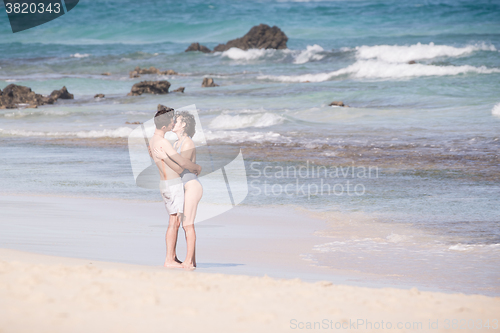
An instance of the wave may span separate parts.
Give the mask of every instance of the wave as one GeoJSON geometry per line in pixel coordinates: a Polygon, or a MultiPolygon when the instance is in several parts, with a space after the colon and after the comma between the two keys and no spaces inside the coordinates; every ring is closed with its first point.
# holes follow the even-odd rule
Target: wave
{"type": "Polygon", "coordinates": [[[393,63],[397,63],[408,62],[414,60],[420,60],[431,59],[439,57],[457,57],[469,54],[475,51],[496,51],[496,46],[483,44],[470,45],[463,47],[456,47],[445,45],[435,45],[434,43],[424,44],[418,43],[416,44],[407,46],[389,45],[361,46],[355,48],[356,52],[356,58],[360,60],[376,59],[377,60],[393,63]]]}
{"type": "Polygon", "coordinates": [[[237,48],[233,47],[228,50],[221,53],[221,56],[229,58],[233,60],[244,61],[252,61],[257,60],[261,58],[268,57],[272,57],[277,50],[271,49],[268,50],[264,49],[254,49],[244,50],[237,48]]]}
{"type": "Polygon", "coordinates": [[[113,130],[109,129],[101,130],[81,131],[71,132],[45,132],[37,131],[15,130],[8,130],[0,129],[0,135],[12,136],[33,137],[67,137],[90,138],[102,138],[106,137],[113,138],[127,138],[132,131],[132,129],[128,127],[121,127],[113,130]]]}
{"type": "Polygon", "coordinates": [[[85,58],[90,56],[90,54],[86,54],[74,53],[76,54],[71,54],[70,57],[77,58],[85,58]]]}
{"type": "Polygon", "coordinates": [[[254,114],[250,115],[246,114],[234,115],[235,116],[227,115],[220,115],[213,119],[210,124],[210,128],[215,129],[238,129],[250,127],[267,127],[283,123],[284,119],[283,117],[270,113],[261,113],[259,114],[254,114]]]}
{"type": "Polygon", "coordinates": [[[318,61],[324,58],[326,56],[318,53],[324,52],[324,49],[320,46],[316,44],[315,44],[311,46],[307,46],[306,50],[303,51],[295,57],[294,63],[297,64],[301,64],[306,63],[310,61],[318,61]]]}
{"type": "Polygon", "coordinates": [[[237,131],[204,131],[207,140],[221,141],[227,143],[257,142],[260,143],[266,142],[285,143],[291,142],[291,139],[278,133],[272,132],[259,132],[237,131]]]}
{"type": "Polygon", "coordinates": [[[219,54],[222,56],[229,59],[242,62],[250,62],[260,60],[270,60],[278,62],[292,62],[295,64],[303,64],[312,61],[318,61],[324,58],[327,52],[319,45],[315,44],[313,45],[308,45],[305,50],[294,50],[286,49],[282,50],[268,49],[256,49],[242,50],[238,48],[232,48],[219,54]]]}
{"type": "Polygon", "coordinates": [[[345,68],[336,71],[323,73],[285,76],[279,76],[265,75],[256,77],[259,79],[265,79],[282,82],[320,82],[327,81],[335,77],[346,75],[354,78],[377,79],[392,79],[416,77],[429,76],[443,76],[464,74],[471,73],[483,74],[500,73],[500,69],[496,68],[488,68],[484,66],[476,67],[468,65],[456,66],[440,66],[419,64],[395,63],[390,63],[374,60],[360,60],[345,68]]]}
{"type": "MultiPolygon", "coordinates": [[[[24,110],[17,111],[8,113],[4,113],[4,117],[7,118],[21,118],[28,117],[47,116],[65,116],[70,114],[70,112],[64,111],[47,110],[39,111],[29,111],[27,112],[25,108],[24,110]]],[[[27,109],[30,110],[34,110],[32,109],[27,109]]]]}
{"type": "Polygon", "coordinates": [[[492,115],[500,117],[500,103],[499,103],[495,105],[492,110],[492,115]]]}

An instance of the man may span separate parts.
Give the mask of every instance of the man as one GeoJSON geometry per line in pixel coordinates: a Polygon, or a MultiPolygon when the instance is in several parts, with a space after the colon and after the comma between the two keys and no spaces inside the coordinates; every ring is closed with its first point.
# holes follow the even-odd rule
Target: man
{"type": "Polygon", "coordinates": [[[184,203],[184,186],[179,175],[185,168],[197,175],[201,172],[201,167],[190,160],[183,157],[174,149],[169,141],[164,138],[165,134],[170,131],[174,125],[174,109],[159,105],[159,110],[156,114],[154,120],[156,128],[153,136],[150,141],[149,146],[150,153],[154,160],[159,170],[161,179],[160,188],[165,205],[170,217],[166,235],[166,243],[167,251],[164,266],[182,268],[181,262],[176,258],[176,245],[178,232],[182,218],[184,203]],[[170,157],[163,160],[151,154],[155,149],[164,151],[170,157]]]}

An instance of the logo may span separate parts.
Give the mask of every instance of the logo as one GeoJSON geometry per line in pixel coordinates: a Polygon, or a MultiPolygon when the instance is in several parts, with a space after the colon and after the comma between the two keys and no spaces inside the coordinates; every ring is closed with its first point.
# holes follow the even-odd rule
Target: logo
{"type": "MultiPolygon", "coordinates": [[[[203,187],[203,196],[199,204],[195,222],[200,222],[217,216],[231,209],[242,202],[248,194],[247,174],[242,153],[239,147],[221,149],[209,146],[203,131],[195,104],[175,110],[189,112],[194,116],[196,123],[196,132],[193,138],[196,148],[196,163],[201,165],[203,169],[199,179],[203,187]]],[[[143,188],[159,190],[160,178],[158,168],[149,154],[149,141],[155,130],[154,118],[135,128],[128,136],[128,145],[131,165],[136,185],[143,188]]],[[[169,132],[164,137],[172,143],[178,139],[174,133],[169,132]]]]}
{"type": "Polygon", "coordinates": [[[5,9],[9,19],[13,33],[23,31],[48,22],[61,16],[73,9],[78,4],[79,0],[4,0],[5,9]]]}

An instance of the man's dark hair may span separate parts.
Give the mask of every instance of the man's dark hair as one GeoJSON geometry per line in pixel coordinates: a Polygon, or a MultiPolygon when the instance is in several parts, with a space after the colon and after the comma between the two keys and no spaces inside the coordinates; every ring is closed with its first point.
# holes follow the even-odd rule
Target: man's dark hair
{"type": "Polygon", "coordinates": [[[192,138],[194,136],[195,132],[196,123],[195,119],[193,115],[186,111],[182,111],[182,112],[177,113],[177,117],[180,116],[182,117],[182,122],[186,124],[185,128],[184,130],[187,135],[192,138]]]}
{"type": "Polygon", "coordinates": [[[163,126],[168,127],[171,123],[175,113],[174,109],[162,105],[158,105],[158,110],[154,117],[154,121],[157,129],[161,129],[163,126]]]}

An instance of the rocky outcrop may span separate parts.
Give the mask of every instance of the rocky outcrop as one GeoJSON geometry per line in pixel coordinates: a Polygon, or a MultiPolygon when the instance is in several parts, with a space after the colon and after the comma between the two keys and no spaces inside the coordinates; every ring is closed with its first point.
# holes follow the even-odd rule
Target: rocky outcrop
{"type": "Polygon", "coordinates": [[[74,95],[68,92],[67,88],[64,86],[59,90],[54,90],[49,96],[56,100],[59,99],[74,99],[74,95]]]}
{"type": "Polygon", "coordinates": [[[184,93],[185,87],[180,87],[175,90],[171,91],[172,93],[177,92],[184,93]]]}
{"type": "Polygon", "coordinates": [[[127,96],[136,96],[141,95],[145,93],[150,94],[167,94],[171,84],[168,81],[165,80],[161,81],[142,81],[133,85],[131,92],[127,96]]]}
{"type": "Polygon", "coordinates": [[[93,97],[96,98],[105,98],[105,95],[101,93],[99,94],[97,94],[93,97]]]}
{"type": "Polygon", "coordinates": [[[412,60],[407,63],[409,64],[416,64],[416,61],[412,60]]]}
{"type": "Polygon", "coordinates": [[[17,108],[19,104],[23,104],[28,107],[35,107],[41,105],[49,104],[53,104],[56,99],[50,96],[43,96],[32,91],[29,87],[12,84],[10,84],[2,90],[0,90],[0,109],[10,109],[17,108]]]}
{"type": "Polygon", "coordinates": [[[109,72],[103,72],[105,73],[101,73],[101,75],[105,76],[109,76],[112,74],[109,72]]]}
{"type": "Polygon", "coordinates": [[[144,68],[144,70],[137,66],[134,70],[129,72],[129,77],[131,78],[135,78],[140,77],[141,74],[147,74],[166,75],[177,75],[178,73],[173,70],[162,71],[152,66],[148,69],[144,68]]]}
{"type": "Polygon", "coordinates": [[[141,124],[143,123],[138,121],[132,122],[127,122],[129,121],[125,122],[125,124],[131,124],[138,125],[136,124],[141,124]]]}
{"type": "Polygon", "coordinates": [[[242,37],[229,41],[225,44],[219,44],[214,48],[214,52],[222,52],[234,47],[244,50],[253,49],[286,49],[288,38],[281,29],[275,26],[271,27],[265,24],[260,24],[260,25],[252,27],[248,33],[242,37]]]}
{"type": "Polygon", "coordinates": [[[203,45],[201,45],[198,43],[193,43],[184,51],[186,52],[197,51],[205,53],[209,53],[212,52],[209,48],[203,45]]]}
{"type": "Polygon", "coordinates": [[[202,87],[216,87],[220,85],[215,84],[214,80],[212,79],[214,78],[204,78],[202,83],[202,87]]]}
{"type": "Polygon", "coordinates": [[[329,106],[335,106],[344,107],[348,107],[350,106],[346,105],[341,101],[334,101],[330,103],[329,106]]]}

